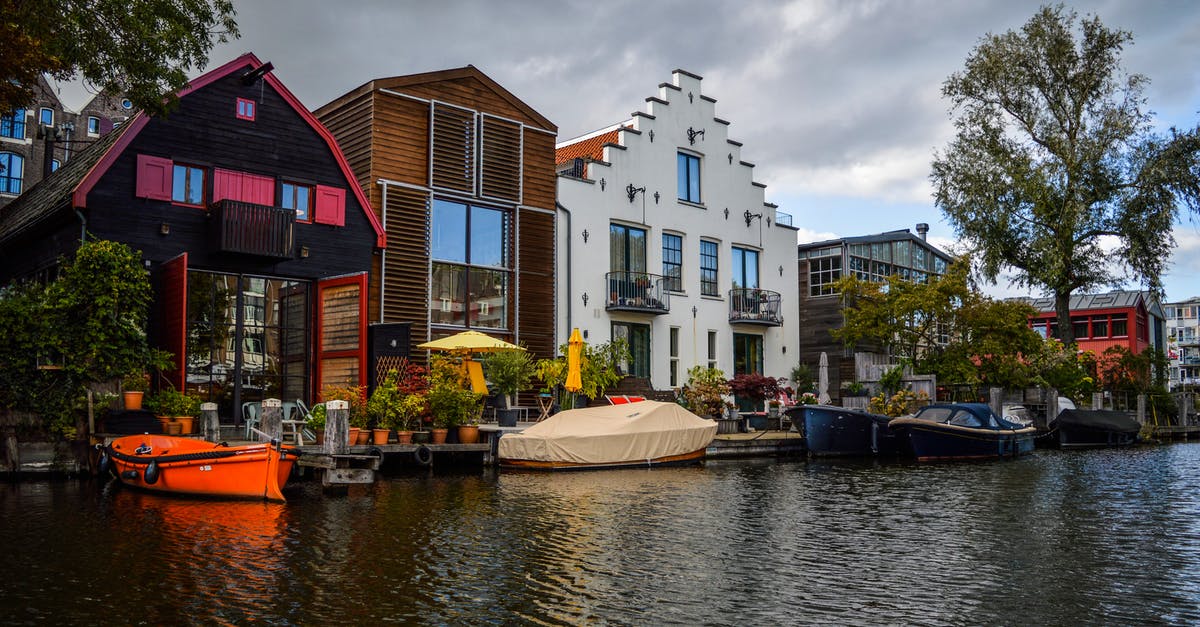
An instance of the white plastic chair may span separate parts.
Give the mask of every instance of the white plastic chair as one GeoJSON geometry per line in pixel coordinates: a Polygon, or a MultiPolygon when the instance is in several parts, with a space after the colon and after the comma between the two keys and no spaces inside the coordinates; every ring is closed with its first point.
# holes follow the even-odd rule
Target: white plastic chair
{"type": "Polygon", "coordinates": [[[256,402],[244,402],[242,408],[243,416],[245,427],[245,436],[247,440],[252,440],[253,429],[260,427],[260,417],[259,412],[260,404],[256,402]]]}

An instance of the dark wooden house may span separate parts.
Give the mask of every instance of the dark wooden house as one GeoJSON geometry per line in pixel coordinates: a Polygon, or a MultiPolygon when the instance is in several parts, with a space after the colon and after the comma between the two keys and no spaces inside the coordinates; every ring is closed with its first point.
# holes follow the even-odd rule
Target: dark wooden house
{"type": "Polygon", "coordinates": [[[352,168],[386,230],[390,247],[374,261],[370,291],[370,317],[376,323],[410,323],[413,344],[471,328],[524,345],[540,357],[554,352],[555,125],[473,66],[463,68],[372,80],[317,109],[315,113],[339,141],[352,168]]]}
{"type": "Polygon", "coordinates": [[[164,118],[137,114],[0,211],[0,283],[52,275],[59,255],[69,255],[85,237],[123,242],[142,253],[156,290],[155,327],[149,331],[155,344],[175,354],[178,370],[167,375],[170,382],[217,403],[223,419],[240,419],[245,403],[268,398],[313,400],[324,385],[359,384],[363,379],[366,356],[366,290],[372,258],[385,247],[385,235],[333,138],[271,72],[270,66],[247,54],[192,81],[179,95],[178,108],[164,118]]]}

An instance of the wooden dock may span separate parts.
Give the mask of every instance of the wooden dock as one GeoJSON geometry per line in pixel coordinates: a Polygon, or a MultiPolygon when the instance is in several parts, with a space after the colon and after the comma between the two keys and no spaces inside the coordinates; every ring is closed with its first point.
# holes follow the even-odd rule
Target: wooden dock
{"type": "Polygon", "coordinates": [[[706,458],[713,459],[745,458],[752,457],[778,457],[801,456],[806,454],[805,439],[798,433],[791,431],[768,430],[751,433],[740,433],[718,434],[706,451],[706,458]]]}

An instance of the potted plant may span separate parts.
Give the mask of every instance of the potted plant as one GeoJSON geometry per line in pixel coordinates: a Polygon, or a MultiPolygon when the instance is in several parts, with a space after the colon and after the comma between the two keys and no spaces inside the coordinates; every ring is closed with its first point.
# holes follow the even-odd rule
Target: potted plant
{"type": "Polygon", "coordinates": [[[359,443],[359,437],[363,438],[362,444],[366,444],[364,432],[362,430],[366,428],[368,421],[366,406],[365,387],[359,386],[327,386],[324,390],[322,395],[323,401],[340,400],[348,402],[348,444],[353,445],[359,443]]]}
{"type": "MultiPolygon", "coordinates": [[[[403,398],[396,384],[398,376],[397,371],[393,369],[388,371],[372,392],[366,403],[368,424],[372,426],[373,443],[379,445],[386,444],[389,436],[390,426],[401,422],[398,412],[403,398]]],[[[404,439],[411,442],[411,432],[404,429],[406,433],[404,439]]]]}
{"type": "Polygon", "coordinates": [[[857,381],[850,381],[842,384],[841,388],[842,396],[845,397],[858,397],[867,396],[867,391],[865,385],[857,381]]]}
{"type": "Polygon", "coordinates": [[[142,409],[144,393],[149,389],[149,381],[148,376],[143,372],[139,371],[125,376],[122,381],[122,392],[125,409],[129,411],[138,410],[142,409]]]}
{"type": "Polygon", "coordinates": [[[725,433],[736,431],[736,421],[724,418],[726,410],[734,406],[724,398],[731,392],[723,372],[718,369],[701,366],[696,366],[688,370],[688,381],[682,391],[683,404],[693,413],[704,417],[708,417],[718,421],[718,432],[725,433]]]}
{"type": "Polygon", "coordinates": [[[325,405],[323,403],[319,403],[310,410],[308,417],[308,422],[310,427],[314,432],[316,436],[316,444],[321,446],[324,442],[325,429],[327,416],[325,405]]]}
{"type": "Polygon", "coordinates": [[[483,394],[477,394],[471,390],[471,386],[459,364],[450,358],[440,355],[435,355],[432,360],[428,378],[430,388],[428,396],[429,406],[436,424],[445,426],[440,428],[458,427],[459,443],[474,443],[478,437],[478,421],[482,406],[483,394]]]}
{"type": "MultiPolygon", "coordinates": [[[[619,364],[627,362],[631,357],[627,342],[621,338],[598,345],[584,344],[581,358],[581,389],[573,400],[564,390],[559,403],[561,407],[579,406],[584,397],[592,401],[621,380],[622,376],[619,369],[619,364]]],[[[563,389],[568,372],[568,366],[566,356],[569,347],[564,343],[558,348],[562,358],[538,360],[535,367],[536,374],[543,383],[542,391],[548,393],[563,389]]]]}
{"type": "Polygon", "coordinates": [[[200,399],[171,388],[165,388],[146,397],[144,403],[145,408],[157,415],[166,432],[171,422],[180,424],[179,434],[189,434],[193,432],[194,419],[200,414],[200,399]]]}
{"type": "Polygon", "coordinates": [[[516,394],[529,387],[530,382],[536,373],[536,366],[530,357],[528,352],[523,350],[505,350],[492,353],[484,360],[483,365],[485,375],[488,381],[503,395],[507,407],[516,406],[516,394]]]}
{"type": "Polygon", "coordinates": [[[780,392],[779,380],[775,378],[756,373],[746,373],[737,375],[728,382],[733,393],[747,411],[761,411],[764,401],[769,398],[776,398],[780,392]]]}

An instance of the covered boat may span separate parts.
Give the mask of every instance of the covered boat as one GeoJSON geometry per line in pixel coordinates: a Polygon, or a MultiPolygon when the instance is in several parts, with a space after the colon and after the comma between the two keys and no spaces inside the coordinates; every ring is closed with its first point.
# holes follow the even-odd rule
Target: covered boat
{"type": "Polygon", "coordinates": [[[545,470],[610,468],[695,463],[701,461],[717,430],[717,422],[701,418],[676,403],[646,401],[634,403],[576,409],[561,412],[518,433],[504,435],[497,443],[497,457],[501,467],[545,470]]]}
{"type": "Polygon", "coordinates": [[[1067,409],[1061,412],[1053,422],[1049,425],[1053,441],[1061,448],[1089,448],[1123,446],[1137,442],[1141,427],[1137,420],[1124,413],[1115,411],[1067,409]]]}
{"type": "Polygon", "coordinates": [[[249,498],[284,501],[282,490],[299,455],[294,448],[281,446],[278,442],[229,446],[196,439],[153,434],[118,437],[102,449],[101,466],[111,465],[121,483],[138,488],[167,493],[220,497],[249,498]]]}
{"type": "Polygon", "coordinates": [[[1033,452],[1036,427],[1019,425],[997,416],[988,405],[980,403],[957,404],[934,404],[921,408],[914,416],[896,418],[890,421],[889,428],[900,438],[907,437],[915,457],[920,461],[1012,457],[1033,452]]]}
{"type": "Polygon", "coordinates": [[[850,456],[898,453],[897,440],[888,427],[890,417],[853,409],[824,405],[798,405],[784,411],[804,436],[808,452],[814,456],[850,456]]]}

